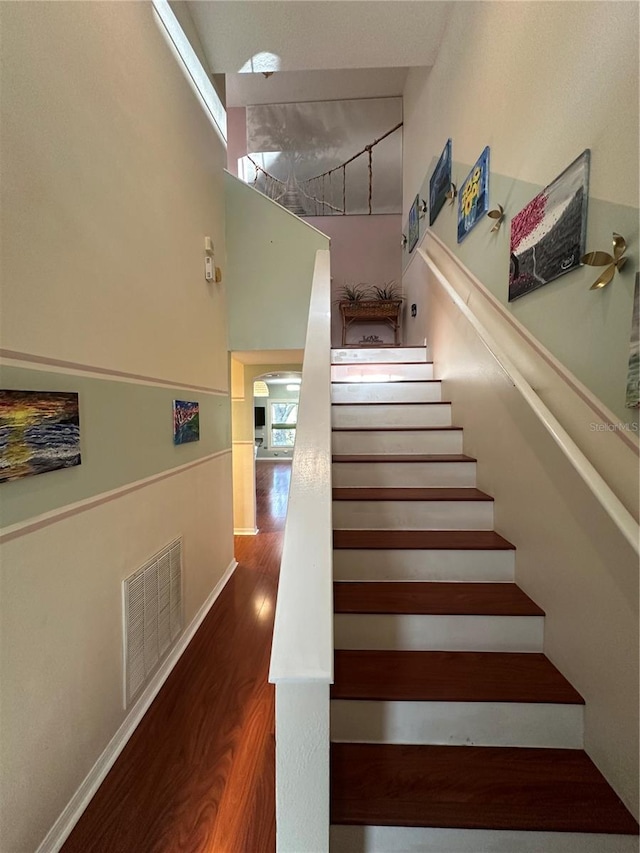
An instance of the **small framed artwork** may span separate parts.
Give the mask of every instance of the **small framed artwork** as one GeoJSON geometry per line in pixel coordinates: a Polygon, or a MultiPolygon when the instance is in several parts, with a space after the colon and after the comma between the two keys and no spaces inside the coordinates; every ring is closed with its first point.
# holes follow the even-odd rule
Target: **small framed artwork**
{"type": "Polygon", "coordinates": [[[429,221],[430,227],[434,223],[445,202],[447,194],[450,188],[452,180],[452,140],[448,139],[446,144],[430,178],[429,187],[429,221]]]}
{"type": "Polygon", "coordinates": [[[483,151],[479,158],[460,188],[458,200],[458,220],[457,243],[462,242],[469,232],[488,211],[489,201],[489,147],[487,146],[483,151]]]}
{"type": "Polygon", "coordinates": [[[173,400],[173,439],[174,445],[178,445],[191,442],[198,441],[200,437],[199,432],[199,403],[189,401],[173,400]]]}
{"type": "Polygon", "coordinates": [[[408,243],[407,248],[409,253],[411,253],[415,247],[419,239],[419,196],[417,194],[409,212],[408,229],[408,243]]]}
{"type": "Polygon", "coordinates": [[[79,400],[77,393],[40,391],[0,390],[0,483],[60,469],[81,465],[80,443],[79,400]]]}
{"type": "Polygon", "coordinates": [[[630,344],[630,351],[628,367],[628,375],[626,393],[626,407],[631,408],[640,408],[640,273],[636,272],[632,318],[630,344]]]}
{"type": "Polygon", "coordinates": [[[580,266],[580,259],[585,250],[588,193],[590,162],[590,149],[586,150],[566,168],[556,179],[529,202],[511,221],[510,246],[509,301],[513,301],[528,293],[545,285],[562,275],[580,266]]]}

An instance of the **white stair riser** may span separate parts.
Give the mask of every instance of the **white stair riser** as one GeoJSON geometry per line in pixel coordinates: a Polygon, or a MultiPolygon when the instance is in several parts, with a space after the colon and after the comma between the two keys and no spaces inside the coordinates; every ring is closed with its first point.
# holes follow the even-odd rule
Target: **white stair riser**
{"type": "Polygon", "coordinates": [[[337,427],[355,427],[359,426],[378,427],[392,427],[396,426],[415,427],[451,426],[451,405],[447,403],[431,404],[341,404],[332,406],[332,426],[337,427]]]}
{"type": "Polygon", "coordinates": [[[364,431],[356,430],[344,432],[337,431],[332,434],[332,450],[334,454],[344,454],[348,455],[361,454],[452,454],[462,453],[462,430],[436,430],[424,431],[407,429],[395,431],[364,431]]]}
{"type": "Polygon", "coordinates": [[[515,550],[461,550],[457,551],[444,549],[435,550],[373,549],[336,549],[333,553],[333,572],[335,581],[431,581],[454,582],[513,582],[515,575],[515,550]]]}
{"type": "Polygon", "coordinates": [[[333,349],[331,353],[331,360],[333,364],[348,363],[386,363],[409,362],[423,362],[427,360],[427,347],[396,347],[392,348],[378,347],[333,349]]]}
{"type": "Polygon", "coordinates": [[[374,701],[331,700],[331,741],[408,744],[463,745],[583,749],[584,705],[529,703],[485,702],[374,701]]]}
{"type": "Polygon", "coordinates": [[[333,519],[334,529],[390,529],[413,530],[492,530],[494,522],[493,515],[493,501],[390,501],[345,500],[333,502],[333,519]]]}
{"type": "Polygon", "coordinates": [[[366,383],[370,382],[375,383],[427,380],[433,380],[433,363],[418,363],[416,364],[399,364],[395,365],[375,364],[359,364],[355,365],[343,364],[331,366],[331,381],[336,382],[346,382],[351,383],[362,382],[366,383]]]}
{"type": "Polygon", "coordinates": [[[332,403],[340,403],[377,402],[381,403],[402,402],[440,402],[442,398],[442,389],[441,382],[397,382],[375,383],[362,382],[354,383],[340,383],[332,385],[331,394],[332,403]]]}
{"type": "Polygon", "coordinates": [[[330,830],[330,853],[638,853],[638,838],[632,836],[561,832],[543,832],[508,830],[465,830],[416,827],[374,826],[347,826],[331,825],[330,830]]]}
{"type": "Polygon", "coordinates": [[[448,487],[453,488],[476,487],[476,462],[342,462],[332,464],[332,482],[334,487],[425,487],[448,487]]]}
{"type": "Polygon", "coordinates": [[[501,651],[508,652],[541,652],[543,647],[544,616],[487,616],[483,615],[463,616],[375,614],[334,614],[334,647],[338,649],[379,650],[501,651]]]}

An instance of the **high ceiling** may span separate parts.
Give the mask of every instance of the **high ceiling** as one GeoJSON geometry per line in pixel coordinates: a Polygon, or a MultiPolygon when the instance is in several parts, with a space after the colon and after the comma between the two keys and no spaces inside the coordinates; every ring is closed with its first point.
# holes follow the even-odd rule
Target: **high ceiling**
{"type": "Polygon", "coordinates": [[[433,65],[452,3],[438,0],[189,0],[188,5],[212,73],[234,74],[243,71],[300,71],[338,69],[398,68],[433,65]]]}
{"type": "Polygon", "coordinates": [[[402,96],[408,68],[368,68],[364,69],[324,70],[275,73],[267,78],[261,73],[238,73],[226,75],[226,107],[240,107],[248,105],[279,103],[293,103],[326,100],[402,96]]]}

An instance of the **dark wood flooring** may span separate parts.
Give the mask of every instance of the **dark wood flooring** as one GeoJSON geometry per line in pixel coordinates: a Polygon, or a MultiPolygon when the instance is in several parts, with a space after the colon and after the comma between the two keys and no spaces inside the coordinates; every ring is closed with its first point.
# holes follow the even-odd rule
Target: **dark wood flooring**
{"type": "Polygon", "coordinates": [[[63,853],[269,853],[275,850],[274,711],[274,690],[267,680],[281,550],[291,468],[290,462],[257,462],[258,536],[236,538],[235,551],[238,567],[63,847],[63,853]]]}

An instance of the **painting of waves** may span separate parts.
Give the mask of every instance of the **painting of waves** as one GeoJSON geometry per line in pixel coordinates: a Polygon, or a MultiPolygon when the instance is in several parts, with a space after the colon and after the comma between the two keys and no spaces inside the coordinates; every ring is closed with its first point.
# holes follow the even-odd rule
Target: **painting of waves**
{"type": "Polygon", "coordinates": [[[10,390],[0,390],[0,483],[81,464],[80,443],[79,406],[78,393],[10,390]]]}
{"type": "Polygon", "coordinates": [[[173,422],[174,444],[178,445],[199,440],[199,402],[173,400],[173,422]]]}

